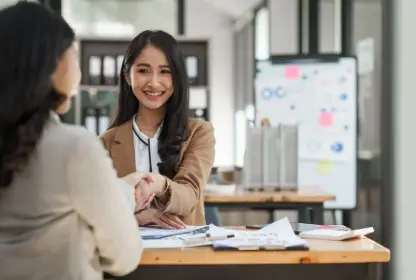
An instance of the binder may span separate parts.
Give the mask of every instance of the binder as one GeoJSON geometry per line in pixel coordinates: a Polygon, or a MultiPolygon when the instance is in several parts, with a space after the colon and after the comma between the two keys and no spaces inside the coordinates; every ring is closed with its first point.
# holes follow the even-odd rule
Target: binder
{"type": "Polygon", "coordinates": [[[98,108],[98,134],[100,135],[107,131],[108,128],[110,123],[110,111],[108,107],[98,108]]]}
{"type": "Polygon", "coordinates": [[[102,64],[102,60],[100,56],[95,56],[95,55],[89,57],[88,80],[89,84],[94,85],[100,85],[101,83],[101,74],[102,64]]]}
{"type": "Polygon", "coordinates": [[[193,56],[189,56],[187,57],[186,58],[186,65],[189,81],[190,84],[192,85],[196,84],[198,77],[198,61],[197,57],[193,56]]]}
{"type": "Polygon", "coordinates": [[[104,84],[107,85],[115,85],[116,83],[116,69],[117,67],[116,62],[116,58],[113,56],[106,55],[103,59],[103,70],[104,84]]]}
{"type": "Polygon", "coordinates": [[[250,126],[247,130],[246,145],[246,149],[244,157],[243,180],[243,184],[245,188],[252,189],[263,189],[263,165],[264,163],[262,159],[263,158],[262,151],[262,140],[263,128],[259,127],[250,128],[250,126]]]}
{"type": "Polygon", "coordinates": [[[280,135],[280,139],[279,143],[280,147],[280,162],[279,167],[280,178],[279,189],[284,190],[296,190],[298,186],[298,125],[279,125],[280,135]]]}
{"type": "Polygon", "coordinates": [[[245,188],[252,190],[296,190],[298,186],[298,127],[295,125],[280,125],[276,127],[261,127],[247,128],[246,149],[244,158],[243,177],[243,184],[245,188]]]}
{"type": "Polygon", "coordinates": [[[84,125],[88,131],[97,135],[98,131],[97,124],[96,110],[92,107],[89,107],[85,109],[84,120],[84,125]]]}
{"type": "Polygon", "coordinates": [[[281,162],[280,157],[281,153],[280,132],[281,130],[277,127],[263,128],[262,150],[263,160],[262,167],[263,165],[263,185],[264,189],[273,190],[279,187],[280,179],[280,174],[279,170],[284,162],[281,162]]]}
{"type": "Polygon", "coordinates": [[[123,55],[118,55],[117,58],[117,64],[116,79],[116,83],[119,84],[120,82],[119,78],[119,74],[123,72],[124,71],[123,67],[124,57],[123,55]]]}

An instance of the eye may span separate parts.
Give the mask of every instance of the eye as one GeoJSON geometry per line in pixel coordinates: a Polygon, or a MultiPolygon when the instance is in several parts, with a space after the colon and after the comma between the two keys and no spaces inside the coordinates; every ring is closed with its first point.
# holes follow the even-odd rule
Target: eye
{"type": "Polygon", "coordinates": [[[148,69],[144,68],[139,68],[138,71],[140,73],[148,73],[149,72],[148,69]]]}
{"type": "Polygon", "coordinates": [[[172,72],[170,70],[164,69],[160,71],[162,72],[160,73],[165,74],[169,74],[172,72]]]}

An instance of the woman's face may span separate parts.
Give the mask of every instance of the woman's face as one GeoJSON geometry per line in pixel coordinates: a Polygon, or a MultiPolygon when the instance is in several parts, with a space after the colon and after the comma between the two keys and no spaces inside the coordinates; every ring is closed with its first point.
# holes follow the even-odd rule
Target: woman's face
{"type": "Polygon", "coordinates": [[[141,105],[149,109],[154,110],[161,108],[163,108],[164,105],[172,95],[174,90],[173,85],[171,70],[165,54],[159,49],[149,45],[143,49],[141,53],[137,56],[130,70],[126,75],[126,79],[128,83],[132,88],[135,95],[141,105]]]}
{"type": "Polygon", "coordinates": [[[52,80],[54,88],[60,93],[65,95],[67,98],[65,102],[57,109],[57,114],[62,114],[66,113],[69,109],[71,104],[71,97],[74,93],[74,89],[79,85],[81,78],[81,73],[78,61],[78,56],[75,47],[71,46],[64,54],[60,61],[58,63],[55,71],[52,76],[52,80]]]}

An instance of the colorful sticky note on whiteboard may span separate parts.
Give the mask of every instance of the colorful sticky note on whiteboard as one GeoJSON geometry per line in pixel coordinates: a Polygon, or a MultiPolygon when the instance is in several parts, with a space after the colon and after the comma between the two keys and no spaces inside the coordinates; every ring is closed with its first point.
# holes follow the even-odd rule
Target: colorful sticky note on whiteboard
{"type": "Polygon", "coordinates": [[[333,166],[332,162],[328,161],[319,161],[318,164],[317,170],[319,174],[328,174],[332,173],[333,167],[333,166]]]}
{"type": "Polygon", "coordinates": [[[300,68],[295,66],[288,66],[290,67],[286,67],[285,72],[285,77],[288,79],[297,79],[299,77],[300,73],[300,68]]]}
{"type": "Polygon", "coordinates": [[[333,113],[331,112],[320,112],[319,119],[319,125],[322,126],[332,126],[333,122],[333,113]]]}

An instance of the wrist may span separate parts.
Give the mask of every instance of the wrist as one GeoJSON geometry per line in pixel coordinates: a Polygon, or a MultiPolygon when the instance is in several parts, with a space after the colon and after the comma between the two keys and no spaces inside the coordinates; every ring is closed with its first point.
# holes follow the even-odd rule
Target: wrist
{"type": "Polygon", "coordinates": [[[166,191],[167,185],[168,187],[167,179],[166,177],[160,174],[157,175],[157,181],[156,179],[157,184],[156,191],[156,196],[159,196],[165,193],[166,191]]]}

